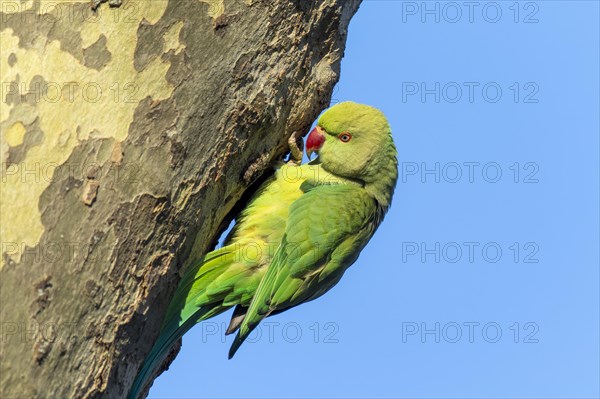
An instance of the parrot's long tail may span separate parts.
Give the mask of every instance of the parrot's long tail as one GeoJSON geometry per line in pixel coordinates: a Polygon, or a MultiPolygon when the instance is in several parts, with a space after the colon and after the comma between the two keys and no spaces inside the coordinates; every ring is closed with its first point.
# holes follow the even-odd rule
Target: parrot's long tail
{"type": "Polygon", "coordinates": [[[207,287],[226,271],[233,261],[233,251],[227,246],[206,255],[202,262],[195,267],[190,267],[182,279],[167,312],[160,335],[143,364],[135,379],[127,397],[129,399],[137,399],[149,380],[164,361],[174,344],[197,323],[223,312],[232,306],[222,306],[222,302],[206,295],[207,287]]]}

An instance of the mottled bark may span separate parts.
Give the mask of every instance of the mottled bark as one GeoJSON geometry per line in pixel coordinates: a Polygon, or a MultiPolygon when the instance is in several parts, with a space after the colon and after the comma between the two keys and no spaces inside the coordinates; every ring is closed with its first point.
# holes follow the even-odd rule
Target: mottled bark
{"type": "Polygon", "coordinates": [[[361,0],[236,0],[126,0],[117,8],[102,4],[95,15],[87,2],[1,0],[0,18],[0,72],[2,84],[0,117],[2,166],[0,299],[1,303],[0,398],[59,398],[122,397],[128,389],[141,362],[155,340],[169,299],[188,260],[211,248],[243,194],[288,150],[287,141],[293,132],[306,132],[311,122],[328,103],[339,73],[348,24],[361,0]]]}

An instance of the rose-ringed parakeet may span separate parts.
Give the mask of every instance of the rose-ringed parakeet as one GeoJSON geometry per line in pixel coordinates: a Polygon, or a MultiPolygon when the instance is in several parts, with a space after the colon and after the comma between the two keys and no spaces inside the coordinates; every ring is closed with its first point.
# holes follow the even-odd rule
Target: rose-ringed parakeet
{"type": "Polygon", "coordinates": [[[223,247],[209,253],[183,276],[168,310],[160,335],[137,376],[129,395],[129,399],[135,399],[175,342],[195,324],[235,307],[227,334],[238,331],[229,353],[230,359],[253,329],[265,318],[321,296],[339,282],[347,268],[353,264],[381,222],[390,205],[397,178],[397,159],[389,125],[383,113],[372,107],[351,102],[343,102],[332,107],[322,114],[306,141],[307,154],[318,153],[317,159],[303,165],[286,164],[262,185],[239,216],[223,247]]]}

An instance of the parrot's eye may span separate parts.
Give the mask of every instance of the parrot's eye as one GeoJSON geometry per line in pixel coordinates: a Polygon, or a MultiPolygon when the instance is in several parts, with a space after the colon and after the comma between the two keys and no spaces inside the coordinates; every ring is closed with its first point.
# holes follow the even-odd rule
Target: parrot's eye
{"type": "Polygon", "coordinates": [[[339,139],[343,142],[348,142],[350,141],[352,137],[351,134],[347,133],[342,133],[341,135],[340,133],[339,139]]]}

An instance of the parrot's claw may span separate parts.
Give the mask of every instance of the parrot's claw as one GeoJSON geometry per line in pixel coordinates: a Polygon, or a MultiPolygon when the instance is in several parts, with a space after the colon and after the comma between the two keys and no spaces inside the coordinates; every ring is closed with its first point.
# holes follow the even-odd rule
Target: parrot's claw
{"type": "Polygon", "coordinates": [[[91,7],[93,11],[96,11],[101,4],[107,2],[108,2],[109,6],[112,7],[118,7],[122,5],[122,0],[92,0],[92,5],[91,7]]]}
{"type": "Polygon", "coordinates": [[[296,165],[300,165],[304,154],[303,152],[304,146],[303,137],[300,131],[295,131],[288,140],[288,144],[290,151],[290,156],[288,162],[296,165]]]}

